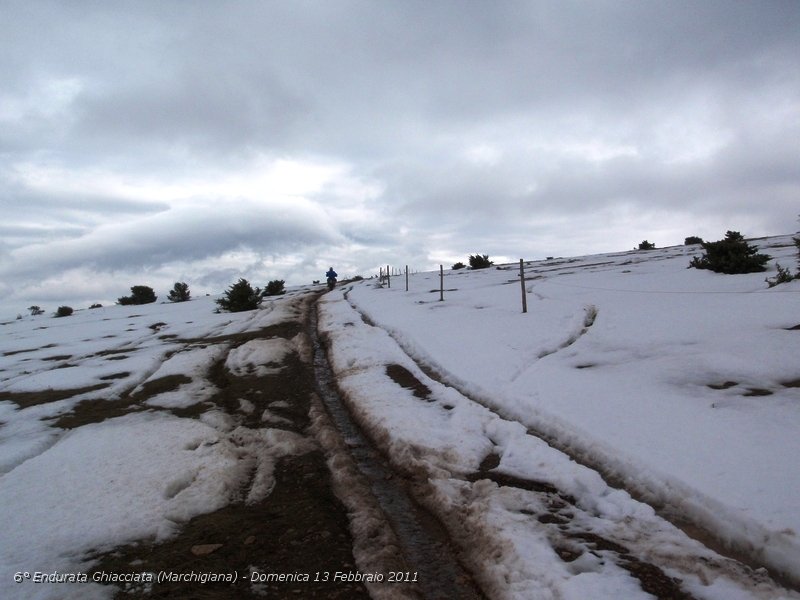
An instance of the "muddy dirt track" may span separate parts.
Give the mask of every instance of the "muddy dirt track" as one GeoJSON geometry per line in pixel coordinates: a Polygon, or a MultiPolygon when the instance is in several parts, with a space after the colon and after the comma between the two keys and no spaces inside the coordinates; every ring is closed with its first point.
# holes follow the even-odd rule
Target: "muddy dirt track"
{"type": "MultiPolygon", "coordinates": [[[[338,402],[331,374],[324,390],[320,386],[320,372],[327,369],[325,355],[314,330],[315,295],[297,299],[296,318],[256,331],[205,339],[179,340],[188,347],[216,344],[229,348],[211,367],[206,377],[217,390],[211,399],[188,408],[170,409],[176,416],[193,419],[211,410],[223,411],[237,427],[255,430],[265,427],[284,429],[313,440],[314,450],[278,459],[274,469],[274,487],[266,497],[254,503],[247,501],[257,473],[243,484],[237,499],[226,507],[183,523],[178,535],[163,543],[138,542],[98,555],[91,573],[171,573],[189,576],[189,580],[128,583],[116,598],[412,598],[449,599],[454,592],[461,598],[483,598],[471,578],[457,563],[441,526],[430,519],[422,525],[416,524],[412,535],[417,539],[399,541],[369,489],[379,487],[399,511],[411,503],[403,491],[404,483],[383,465],[350,463],[348,449],[319,399],[321,395],[329,402],[338,402]],[[229,354],[250,341],[277,339],[289,341],[297,348],[278,365],[269,365],[271,373],[234,373],[225,365],[229,354]],[[421,574],[405,556],[407,551],[420,564],[422,573],[430,576],[432,564],[438,568],[437,580],[421,589],[421,574]],[[236,581],[198,581],[192,574],[235,575],[236,581]],[[331,468],[332,461],[340,479],[336,495],[331,468]],[[363,575],[381,577],[382,583],[358,581],[363,575]],[[378,479],[371,483],[358,469],[370,470],[378,479]],[[422,546],[434,549],[434,554],[419,554],[422,546]],[[357,566],[353,548],[357,548],[363,558],[357,566]],[[428,530],[435,530],[436,541],[431,545],[428,530]],[[358,541],[350,533],[358,528],[358,541]]],[[[179,375],[155,380],[116,401],[84,401],[55,424],[70,429],[147,408],[143,404],[155,395],[176,389],[187,380],[179,375]]],[[[404,522],[420,508],[415,506],[396,519],[404,522]]],[[[362,461],[382,462],[374,451],[365,456],[362,461]]],[[[359,434],[351,430],[349,444],[359,434]]]]}
{"type": "MultiPolygon", "coordinates": [[[[119,598],[143,597],[162,598],[369,598],[363,583],[333,580],[336,572],[348,573],[356,570],[346,511],[333,493],[325,456],[320,448],[301,455],[286,457],[275,464],[275,487],[266,498],[254,504],[245,503],[249,484],[241,489],[241,500],[215,512],[197,517],[183,525],[179,535],[162,544],[141,543],[123,547],[100,557],[94,572],[153,572],[238,574],[237,583],[220,582],[168,581],[149,586],[134,585],[119,594],[119,598]],[[249,575],[253,581],[242,581],[242,575],[249,575]],[[274,580],[282,574],[285,581],[274,580]]],[[[176,411],[179,416],[190,417],[215,407],[231,416],[240,425],[253,428],[263,427],[262,413],[269,411],[282,428],[304,435],[308,435],[310,403],[314,389],[314,375],[308,362],[296,353],[287,357],[278,373],[265,376],[247,375],[235,376],[225,368],[224,356],[212,367],[209,378],[219,390],[212,399],[189,410],[176,411]],[[247,412],[242,411],[242,400],[249,402],[247,412]]],[[[189,343],[229,343],[232,349],[254,339],[283,338],[289,340],[303,332],[304,322],[297,320],[255,332],[208,340],[194,340],[189,343]]],[[[166,381],[152,386],[135,397],[108,407],[111,412],[107,417],[117,416],[120,404],[131,410],[152,395],[178,383],[166,381]]],[[[87,422],[81,414],[94,421],[103,418],[97,403],[77,409],[62,425],[76,426],[87,422]]]]}

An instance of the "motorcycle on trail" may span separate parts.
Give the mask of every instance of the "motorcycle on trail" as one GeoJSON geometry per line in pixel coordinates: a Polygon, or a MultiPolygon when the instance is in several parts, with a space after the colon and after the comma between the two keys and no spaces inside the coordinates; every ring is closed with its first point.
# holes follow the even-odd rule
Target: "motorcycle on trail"
{"type": "Polygon", "coordinates": [[[329,291],[333,290],[336,284],[338,275],[331,266],[326,274],[327,284],[329,291]]]}

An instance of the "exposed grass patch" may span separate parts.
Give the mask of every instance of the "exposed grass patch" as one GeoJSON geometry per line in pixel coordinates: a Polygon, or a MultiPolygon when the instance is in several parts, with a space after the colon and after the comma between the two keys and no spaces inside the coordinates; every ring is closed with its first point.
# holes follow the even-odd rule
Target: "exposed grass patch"
{"type": "Polygon", "coordinates": [[[116,373],[104,376],[99,377],[100,380],[106,381],[118,379],[123,379],[128,377],[132,374],[129,372],[119,372],[121,373],[116,373]]]}
{"type": "Polygon", "coordinates": [[[404,388],[412,391],[415,397],[430,401],[431,390],[421,382],[409,371],[403,366],[396,364],[391,364],[386,366],[386,374],[397,384],[404,388]]]}
{"type": "Polygon", "coordinates": [[[137,398],[146,397],[151,397],[163,393],[173,391],[177,389],[184,384],[190,383],[192,379],[182,374],[177,374],[173,375],[169,375],[148,381],[141,385],[139,390],[133,395],[137,398]]]}
{"type": "Polygon", "coordinates": [[[4,391],[0,392],[0,401],[12,401],[21,408],[26,408],[34,406],[67,399],[82,394],[107,388],[110,384],[104,383],[79,388],[63,389],[51,389],[28,392],[18,392],[4,391]]]}
{"type": "Polygon", "coordinates": [[[50,344],[37,348],[19,349],[21,350],[5,351],[2,356],[11,356],[24,353],[29,353],[36,352],[42,349],[44,349],[56,347],[56,344],[50,344]]]}
{"type": "Polygon", "coordinates": [[[738,383],[733,381],[724,381],[726,382],[715,384],[707,384],[709,388],[717,390],[722,390],[729,389],[738,385],[738,383]]]}
{"type": "Polygon", "coordinates": [[[743,395],[747,397],[759,397],[772,395],[773,393],[772,391],[762,388],[747,388],[747,391],[743,395]]]}
{"type": "Polygon", "coordinates": [[[115,355],[118,354],[122,354],[130,352],[131,348],[122,349],[118,348],[116,349],[110,349],[98,351],[94,356],[102,357],[115,355]]]}
{"type": "Polygon", "coordinates": [[[120,417],[137,411],[141,409],[133,399],[127,397],[118,400],[96,399],[85,400],[78,403],[71,412],[61,416],[51,424],[56,427],[66,429],[74,429],[88,424],[97,423],[113,418],[120,417]]]}
{"type": "Polygon", "coordinates": [[[670,577],[654,564],[642,561],[630,554],[628,548],[593,533],[566,534],[567,536],[579,542],[595,554],[604,551],[618,555],[617,563],[620,567],[630,572],[632,576],[639,580],[642,590],[660,599],[679,600],[690,600],[694,597],[681,589],[679,580],[670,577]]]}

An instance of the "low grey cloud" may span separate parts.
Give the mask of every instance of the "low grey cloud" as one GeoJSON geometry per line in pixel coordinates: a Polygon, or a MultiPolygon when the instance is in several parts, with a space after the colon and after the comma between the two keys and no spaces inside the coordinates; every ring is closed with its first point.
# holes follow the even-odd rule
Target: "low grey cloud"
{"type": "Polygon", "coordinates": [[[787,233],[796,229],[800,143],[800,6],[794,0],[634,2],[513,1],[500,3],[336,0],[329,2],[155,2],[74,3],[61,0],[0,0],[0,206],[3,216],[0,244],[0,305],[6,312],[42,299],[42,289],[60,286],[66,303],[111,295],[147,276],[166,286],[172,278],[189,277],[204,291],[219,292],[237,276],[285,278],[290,285],[320,278],[319,270],[336,263],[339,271],[367,274],[390,261],[428,269],[480,250],[511,258],[621,250],[646,237],[661,245],[680,243],[685,235],[720,236],[730,227],[751,235],[787,233]]]}
{"type": "Polygon", "coordinates": [[[245,249],[263,253],[290,251],[309,243],[337,243],[338,233],[319,220],[320,215],[307,208],[272,208],[241,200],[235,200],[221,210],[211,211],[203,207],[185,206],[139,219],[112,223],[97,227],[85,235],[55,242],[23,247],[15,251],[19,273],[56,269],[62,270],[80,264],[104,271],[160,267],[171,262],[201,260],[218,255],[230,250],[245,249]]]}

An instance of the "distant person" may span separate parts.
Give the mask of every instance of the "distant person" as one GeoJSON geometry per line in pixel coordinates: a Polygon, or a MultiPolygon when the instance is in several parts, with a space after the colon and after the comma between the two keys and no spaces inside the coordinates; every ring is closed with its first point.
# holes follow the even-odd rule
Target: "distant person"
{"type": "Polygon", "coordinates": [[[334,270],[332,266],[331,266],[326,274],[327,282],[329,290],[334,289],[337,279],[338,275],[334,270]]]}

